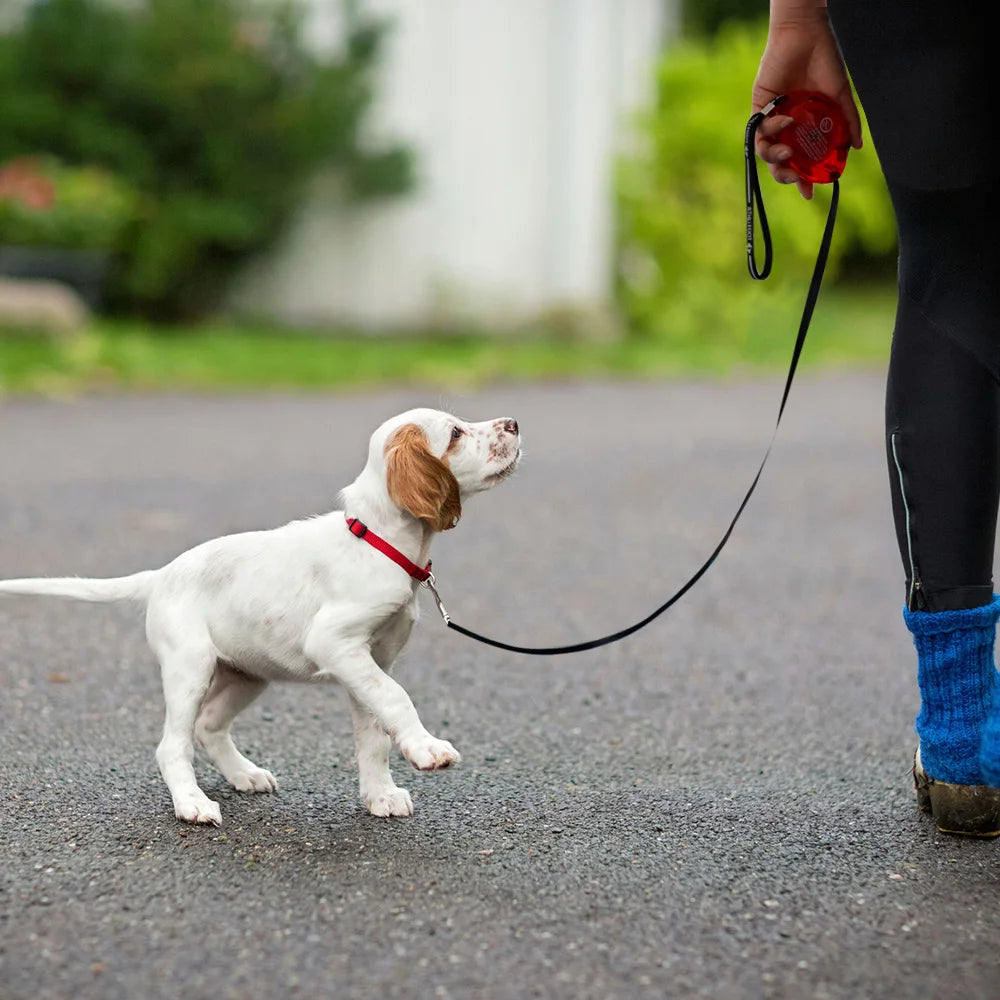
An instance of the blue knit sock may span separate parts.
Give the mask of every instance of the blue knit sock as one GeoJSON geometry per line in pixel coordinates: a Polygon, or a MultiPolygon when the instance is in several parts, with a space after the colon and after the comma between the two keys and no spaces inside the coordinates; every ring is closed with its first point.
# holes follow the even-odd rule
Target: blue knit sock
{"type": "Polygon", "coordinates": [[[986,722],[983,727],[980,751],[980,765],[983,782],[994,787],[1000,788],[1000,682],[995,686],[992,707],[986,722]]]}
{"type": "MultiPolygon", "coordinates": [[[[970,609],[929,613],[904,609],[904,620],[913,637],[918,656],[918,681],[922,705],[916,720],[916,730],[919,736],[921,761],[927,774],[938,781],[968,785],[983,784],[984,778],[980,766],[980,747],[983,731],[994,700],[994,691],[998,688],[994,654],[997,621],[1000,616],[1000,598],[995,594],[992,604],[970,609]]],[[[997,723],[997,762],[1000,763],[1000,722],[998,718],[997,723]]]]}

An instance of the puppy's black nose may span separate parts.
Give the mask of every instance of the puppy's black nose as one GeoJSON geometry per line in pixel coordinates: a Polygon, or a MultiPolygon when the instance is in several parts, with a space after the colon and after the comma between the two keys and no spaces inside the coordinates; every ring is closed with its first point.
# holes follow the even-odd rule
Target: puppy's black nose
{"type": "Polygon", "coordinates": [[[503,425],[503,429],[507,432],[514,435],[518,435],[518,422],[514,419],[506,419],[503,425]]]}

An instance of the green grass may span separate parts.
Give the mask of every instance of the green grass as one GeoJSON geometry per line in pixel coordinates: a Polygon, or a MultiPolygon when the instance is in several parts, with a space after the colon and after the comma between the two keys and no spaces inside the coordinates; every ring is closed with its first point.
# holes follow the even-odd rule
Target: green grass
{"type": "MultiPolygon", "coordinates": [[[[606,343],[582,342],[550,335],[395,337],[305,333],[218,323],[165,329],[124,322],[98,321],[76,338],[61,341],[28,335],[0,334],[0,393],[70,395],[96,391],[216,391],[360,388],[395,383],[419,383],[452,388],[469,388],[493,381],[606,376],[651,377],[779,371],[787,366],[798,320],[797,307],[756,316],[739,347],[700,336],[670,346],[634,339],[606,343]]],[[[804,368],[882,365],[887,357],[895,298],[891,289],[850,292],[827,290],[818,305],[802,361],[804,368]]]]}

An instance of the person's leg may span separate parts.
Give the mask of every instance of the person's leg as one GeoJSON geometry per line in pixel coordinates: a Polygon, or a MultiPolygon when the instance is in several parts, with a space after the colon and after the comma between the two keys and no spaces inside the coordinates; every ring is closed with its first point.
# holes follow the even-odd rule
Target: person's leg
{"type": "MultiPolygon", "coordinates": [[[[978,10],[961,0],[947,10],[929,0],[865,5],[831,0],[830,11],[837,37],[861,99],[892,195],[899,231],[899,301],[887,390],[886,441],[896,532],[907,581],[905,618],[918,652],[920,758],[914,771],[921,805],[931,808],[940,828],[969,833],[1000,833],[1000,792],[982,787],[988,744],[990,706],[998,686],[992,653],[1000,604],[992,597],[992,569],[1000,478],[1000,346],[997,242],[988,229],[989,184],[994,172],[977,122],[983,121],[989,75],[978,10]]],[[[1000,764],[1000,722],[998,718],[995,757],[1000,764]]]]}
{"type": "Polygon", "coordinates": [[[985,242],[981,191],[920,192],[893,184],[891,188],[900,231],[899,298],[886,392],[886,444],[896,533],[906,577],[905,619],[917,651],[921,709],[915,723],[920,742],[919,763],[915,771],[922,805],[932,811],[940,828],[967,833],[1000,833],[1000,797],[978,793],[970,806],[968,792],[943,786],[980,786],[986,782],[980,763],[980,747],[998,685],[993,652],[1000,601],[993,598],[992,569],[1000,488],[1000,387],[990,370],[993,327],[989,295],[976,288],[977,267],[996,253],[985,242]],[[976,255],[976,266],[962,265],[968,255],[976,255]]]}
{"type": "MultiPolygon", "coordinates": [[[[907,292],[905,251],[900,260],[900,292],[886,388],[886,450],[896,536],[906,578],[905,602],[910,612],[936,612],[983,606],[992,602],[992,572],[1000,482],[1000,386],[982,363],[933,322],[907,292]]],[[[900,214],[901,246],[909,217],[900,214]]]]}

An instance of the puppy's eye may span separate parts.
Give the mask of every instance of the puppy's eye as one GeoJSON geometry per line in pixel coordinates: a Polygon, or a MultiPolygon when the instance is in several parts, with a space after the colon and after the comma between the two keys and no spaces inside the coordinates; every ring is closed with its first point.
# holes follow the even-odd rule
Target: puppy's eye
{"type": "Polygon", "coordinates": [[[457,427],[453,427],[451,434],[451,440],[456,441],[462,436],[464,432],[461,428],[456,426],[457,427]]]}

